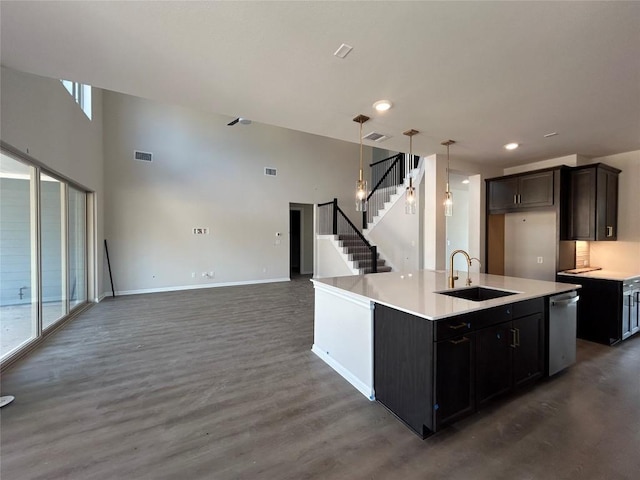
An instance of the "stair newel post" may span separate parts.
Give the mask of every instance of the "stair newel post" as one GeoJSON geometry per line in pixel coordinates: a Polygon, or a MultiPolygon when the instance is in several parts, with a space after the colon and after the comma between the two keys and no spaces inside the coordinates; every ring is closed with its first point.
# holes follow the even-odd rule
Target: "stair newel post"
{"type": "Polygon", "coordinates": [[[362,212],[362,226],[363,230],[367,228],[367,212],[362,212]]]}
{"type": "Polygon", "coordinates": [[[371,247],[372,261],[372,273],[377,273],[377,246],[373,246],[371,247]]]}
{"type": "Polygon", "coordinates": [[[332,231],[333,235],[337,235],[338,233],[338,207],[337,198],[333,198],[333,210],[332,227],[332,231]]]}

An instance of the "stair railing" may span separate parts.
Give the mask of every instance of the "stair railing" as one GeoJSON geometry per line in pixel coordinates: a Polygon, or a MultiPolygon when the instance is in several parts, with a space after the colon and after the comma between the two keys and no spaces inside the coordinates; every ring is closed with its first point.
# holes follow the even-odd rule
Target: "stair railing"
{"type": "Polygon", "coordinates": [[[324,235],[337,235],[343,237],[348,237],[356,239],[363,246],[367,247],[371,256],[371,263],[372,273],[377,273],[377,247],[370,244],[362,234],[339,207],[335,197],[332,202],[327,202],[322,204],[318,204],[318,233],[324,235]]]}
{"type": "Polygon", "coordinates": [[[384,208],[384,204],[389,200],[392,194],[396,192],[396,187],[403,184],[405,179],[405,175],[417,167],[419,157],[415,155],[411,159],[408,154],[400,153],[395,155],[371,164],[371,175],[373,187],[367,198],[368,204],[367,211],[362,213],[362,228],[366,229],[368,224],[372,222],[375,215],[384,208]]]}

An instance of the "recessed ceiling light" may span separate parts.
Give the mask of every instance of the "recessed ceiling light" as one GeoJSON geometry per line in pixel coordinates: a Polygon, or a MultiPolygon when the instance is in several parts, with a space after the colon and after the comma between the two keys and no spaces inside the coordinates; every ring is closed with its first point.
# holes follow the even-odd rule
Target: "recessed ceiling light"
{"type": "Polygon", "coordinates": [[[470,179],[465,179],[460,183],[464,184],[468,184],[470,183],[469,180],[470,179]]]}
{"type": "Polygon", "coordinates": [[[389,110],[392,106],[392,102],[388,100],[379,100],[374,103],[373,106],[378,112],[383,112],[389,110]]]}
{"type": "Polygon", "coordinates": [[[518,148],[519,146],[519,144],[517,143],[509,143],[505,145],[504,144],[504,148],[508,150],[514,150],[518,148]]]}
{"type": "Polygon", "coordinates": [[[350,53],[353,48],[352,46],[343,43],[336,51],[333,55],[337,57],[343,59],[350,53]]]}

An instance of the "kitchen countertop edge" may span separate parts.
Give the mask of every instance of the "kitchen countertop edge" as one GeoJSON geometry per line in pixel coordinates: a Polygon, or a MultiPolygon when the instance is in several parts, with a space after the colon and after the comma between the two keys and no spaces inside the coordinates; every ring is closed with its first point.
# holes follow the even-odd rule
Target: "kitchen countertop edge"
{"type": "Polygon", "coordinates": [[[446,273],[429,270],[422,270],[414,272],[406,273],[392,272],[357,276],[318,278],[311,279],[315,286],[319,285],[324,289],[335,290],[359,300],[364,300],[383,305],[431,321],[435,321],[528,300],[548,297],[577,290],[582,287],[578,284],[561,283],[475,273],[470,275],[473,282],[470,287],[460,286],[450,289],[446,287],[446,273]],[[472,301],[439,294],[438,292],[468,288],[476,286],[519,292],[515,294],[483,301],[472,301]],[[394,280],[407,283],[395,298],[385,298],[389,292],[383,292],[385,285],[389,287],[394,284],[394,280]],[[423,285],[421,290],[412,291],[410,283],[414,283],[429,277],[428,285],[423,285]],[[526,292],[526,284],[535,285],[534,292],[526,292]],[[351,283],[355,283],[350,289],[346,286],[351,283]]]}

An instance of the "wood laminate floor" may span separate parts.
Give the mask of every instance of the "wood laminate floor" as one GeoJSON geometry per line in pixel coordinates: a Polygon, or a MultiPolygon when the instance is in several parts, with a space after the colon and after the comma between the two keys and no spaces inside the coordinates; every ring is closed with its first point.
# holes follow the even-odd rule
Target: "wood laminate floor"
{"type": "Polygon", "coordinates": [[[311,352],[313,337],[313,288],[307,277],[290,282],[121,297],[102,302],[81,315],[2,376],[2,393],[16,395],[16,401],[1,410],[0,478],[7,479],[351,479],[636,479],[640,474],[640,339],[636,338],[611,348],[579,340],[579,363],[556,378],[542,382],[533,389],[504,400],[423,442],[379,404],[370,402],[311,352]]]}

